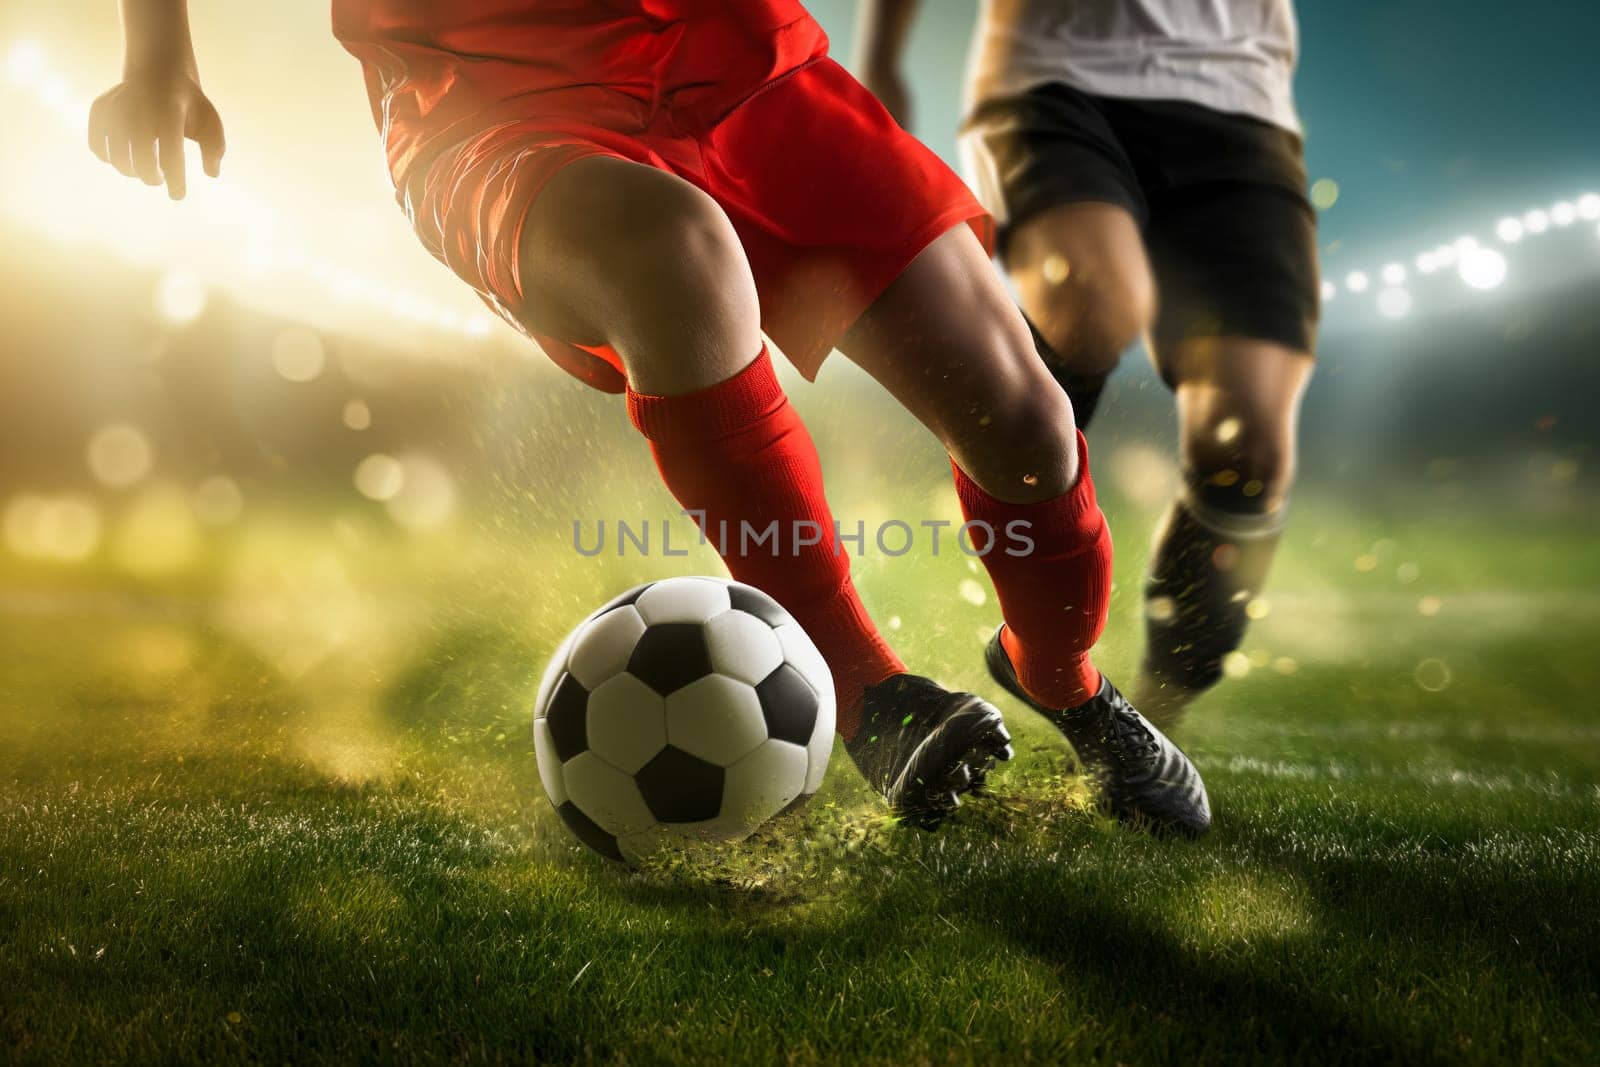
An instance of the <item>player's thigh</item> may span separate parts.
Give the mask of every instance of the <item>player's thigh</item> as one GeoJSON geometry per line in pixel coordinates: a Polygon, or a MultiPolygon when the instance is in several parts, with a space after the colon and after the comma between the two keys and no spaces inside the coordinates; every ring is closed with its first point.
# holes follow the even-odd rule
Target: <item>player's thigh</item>
{"type": "Polygon", "coordinates": [[[1268,511],[1277,507],[1292,484],[1296,460],[1296,433],[1301,401],[1315,364],[1311,354],[1269,339],[1231,336],[1180,341],[1164,358],[1177,400],[1182,467],[1194,490],[1212,502],[1231,510],[1268,511]]]}
{"type": "Polygon", "coordinates": [[[1146,246],[1161,295],[1161,307],[1151,332],[1151,355],[1164,379],[1170,383],[1194,373],[1195,354],[1207,347],[1190,343],[1244,337],[1296,352],[1313,352],[1320,309],[1319,276],[1315,215],[1303,193],[1283,179],[1226,181],[1177,190],[1154,202],[1145,231],[1146,246]]]}
{"type": "Polygon", "coordinates": [[[1062,473],[1071,481],[1076,452],[1069,444],[1073,427],[1070,403],[1035,353],[1030,334],[980,242],[967,225],[958,225],[933,241],[875,301],[839,343],[840,350],[882,384],[953,450],[983,465],[988,452],[1011,451],[1020,467],[1066,459],[1062,473]]]}
{"type": "Polygon", "coordinates": [[[1122,351],[1145,331],[1154,316],[1157,294],[1138,219],[1123,205],[1099,201],[1075,201],[1048,208],[1016,224],[1009,233],[1003,259],[1022,306],[1048,343],[1073,371],[1085,374],[1103,374],[1113,368],[1122,351]]]}
{"type": "Polygon", "coordinates": [[[579,343],[611,345],[623,359],[635,388],[652,389],[651,379],[688,374],[712,385],[740,369],[715,365],[724,360],[748,361],[759,343],[760,315],[750,268],[731,222],[710,195],[665,170],[608,155],[579,158],[552,175],[529,209],[522,231],[519,259],[524,303],[518,314],[534,332],[579,343]],[[674,352],[706,366],[663,368],[656,356],[674,352]]]}

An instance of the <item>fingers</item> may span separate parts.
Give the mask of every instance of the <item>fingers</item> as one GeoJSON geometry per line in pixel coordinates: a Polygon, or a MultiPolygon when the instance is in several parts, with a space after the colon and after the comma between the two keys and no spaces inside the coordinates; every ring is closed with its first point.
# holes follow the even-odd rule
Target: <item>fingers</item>
{"type": "Polygon", "coordinates": [[[139,177],[132,158],[132,141],[124,134],[113,133],[108,139],[109,161],[113,167],[125,176],[133,178],[139,177]]]}
{"type": "Polygon", "coordinates": [[[212,177],[219,177],[221,161],[226,149],[224,132],[220,117],[208,100],[201,98],[189,112],[186,133],[197,142],[201,150],[203,167],[206,174],[212,177]]]}
{"type": "Polygon", "coordinates": [[[87,133],[89,147],[92,153],[103,162],[110,162],[107,144],[107,107],[104,96],[95,100],[90,110],[87,133]]]}
{"type": "Polygon", "coordinates": [[[161,185],[161,174],[157,160],[155,138],[147,135],[136,135],[130,141],[130,158],[135,173],[139,179],[148,185],[157,186],[161,185]]]}
{"type": "Polygon", "coordinates": [[[158,161],[161,174],[165,180],[170,198],[174,200],[182,200],[186,192],[186,178],[183,129],[182,123],[175,114],[163,127],[158,138],[158,161]]]}

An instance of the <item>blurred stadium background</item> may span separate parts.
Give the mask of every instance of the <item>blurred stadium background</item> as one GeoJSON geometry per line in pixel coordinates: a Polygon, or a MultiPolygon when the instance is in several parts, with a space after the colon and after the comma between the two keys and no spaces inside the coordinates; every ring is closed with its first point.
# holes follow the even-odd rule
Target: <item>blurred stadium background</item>
{"type": "MultiPolygon", "coordinates": [[[[327,36],[323,3],[196,6],[196,34],[205,83],[228,123],[230,149],[222,181],[197,180],[181,205],[95,164],[82,144],[86,104],[118,71],[119,29],[103,3],[10,3],[0,14],[0,65],[9,113],[0,137],[6,359],[0,365],[0,487],[5,551],[15,558],[70,563],[109,558],[146,571],[181,566],[183,552],[260,509],[308,500],[419,530],[457,522],[553,521],[611,514],[598,506],[619,496],[653,518],[664,502],[616,404],[563,378],[420,249],[393,203],[354,65],[327,36]]],[[[1495,4],[1453,5],[1448,21],[1424,4],[1354,4],[1302,12],[1305,53],[1300,88],[1324,250],[1325,335],[1305,418],[1302,494],[1335,493],[1352,508],[1486,508],[1584,520],[1595,507],[1597,421],[1587,411],[1600,387],[1600,144],[1575,120],[1591,35],[1572,25],[1595,15],[1546,1],[1504,16],[1495,4]]],[[[919,499],[943,478],[935,451],[841,359],[814,389],[798,388],[837,484],[838,512],[853,519],[886,481],[910,481],[919,499]],[[858,438],[862,425],[877,427],[870,450],[858,438]]],[[[1170,478],[1170,404],[1142,360],[1128,359],[1094,437],[1109,452],[1114,493],[1154,506],[1170,478]]],[[[949,4],[929,13],[914,48],[919,132],[950,156],[969,4],[949,4]]],[[[847,56],[852,5],[836,1],[813,5],[847,56]]]]}

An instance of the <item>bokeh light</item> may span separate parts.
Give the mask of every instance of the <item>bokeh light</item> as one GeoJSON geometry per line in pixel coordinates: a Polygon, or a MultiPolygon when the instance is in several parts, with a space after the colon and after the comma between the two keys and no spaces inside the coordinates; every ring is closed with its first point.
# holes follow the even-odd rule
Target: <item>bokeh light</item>
{"type": "Polygon", "coordinates": [[[129,573],[142,578],[156,578],[176,574],[191,566],[200,553],[202,542],[189,494],[173,485],[156,484],[143,491],[116,524],[111,537],[111,552],[116,563],[129,573]]]}
{"type": "Polygon", "coordinates": [[[1508,217],[1500,219],[1496,226],[1497,237],[1504,243],[1515,243],[1523,237],[1525,230],[1521,221],[1512,217],[1508,217]]]}
{"type": "Polygon", "coordinates": [[[1377,307],[1382,316],[1389,319],[1398,319],[1409,313],[1413,305],[1413,299],[1411,294],[1408,290],[1398,287],[1390,287],[1381,291],[1377,298],[1377,307]]]}
{"type": "Polygon", "coordinates": [[[274,368],[280,376],[289,381],[299,383],[313,381],[322,375],[326,362],[325,349],[320,335],[306,327],[297,325],[288,327],[278,332],[272,341],[271,360],[274,368]]]}
{"type": "Polygon", "coordinates": [[[1352,271],[1345,277],[1345,286],[1351,293],[1362,293],[1369,287],[1370,280],[1367,274],[1361,271],[1352,271]]]}
{"type": "Polygon", "coordinates": [[[1452,680],[1452,672],[1447,663],[1440,659],[1430,657],[1419,662],[1415,671],[1415,678],[1419,687],[1429,692],[1439,692],[1448,687],[1452,680]]]}
{"type": "Polygon", "coordinates": [[[347,428],[356,431],[363,431],[370,428],[372,421],[371,411],[366,403],[357,397],[348,401],[345,405],[342,412],[342,423],[347,428]]]}
{"type": "Polygon", "coordinates": [[[204,479],[196,486],[193,497],[193,507],[196,517],[202,522],[211,526],[224,526],[234,521],[242,514],[244,500],[242,492],[234,480],[224,475],[214,475],[204,479]]]}
{"type": "Polygon", "coordinates": [[[145,433],[137,427],[126,423],[113,423],[102,428],[91,437],[87,449],[87,460],[89,471],[101,484],[111,488],[126,488],[137,484],[149,475],[154,463],[154,449],[145,433]]]}
{"type": "MultiPolygon", "coordinates": [[[[438,460],[422,454],[409,454],[398,461],[399,474],[398,485],[387,497],[368,493],[375,499],[385,499],[387,512],[399,524],[409,529],[420,531],[436,529],[446,523],[455,513],[457,501],[456,482],[448,468],[438,460]]],[[[375,473],[375,489],[380,493],[387,492],[393,477],[386,467],[375,473]]]]}
{"type": "Polygon", "coordinates": [[[354,473],[354,483],[358,491],[369,499],[380,502],[392,501],[404,488],[406,471],[398,459],[385,453],[374,453],[361,460],[354,473]]]}
{"type": "Polygon", "coordinates": [[[1462,257],[1458,270],[1463,281],[1473,288],[1485,291],[1499,286],[1506,278],[1508,267],[1504,256],[1494,250],[1479,248],[1462,257]]]}
{"type": "Polygon", "coordinates": [[[174,268],[163,274],[157,289],[157,309],[164,320],[174,325],[184,325],[197,319],[204,310],[207,302],[207,293],[199,278],[192,271],[182,268],[174,268]]]}
{"type": "Polygon", "coordinates": [[[100,541],[102,524],[99,512],[92,499],[81,493],[44,494],[24,493],[14,498],[5,509],[2,526],[5,546],[19,557],[74,562],[84,560],[94,552],[100,541]]]}

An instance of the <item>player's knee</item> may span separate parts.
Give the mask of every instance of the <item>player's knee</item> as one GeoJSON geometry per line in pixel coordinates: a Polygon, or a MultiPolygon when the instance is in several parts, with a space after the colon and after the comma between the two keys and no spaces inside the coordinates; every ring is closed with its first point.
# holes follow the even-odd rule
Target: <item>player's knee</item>
{"type": "Polygon", "coordinates": [[[1025,334],[1020,339],[1007,336],[997,338],[993,364],[999,371],[984,378],[983,386],[971,400],[975,410],[975,440],[966,443],[964,451],[973,469],[963,468],[988,491],[1004,499],[1046,498],[1064,492],[1076,480],[1078,454],[1072,407],[1066,395],[1032,352],[1025,334]]]}
{"type": "Polygon", "coordinates": [[[1155,314],[1155,292],[1148,280],[1114,274],[1098,274],[1076,279],[1069,278],[1028,306],[1040,334],[1073,372],[1088,376],[1103,376],[1115,369],[1124,351],[1144,333],[1155,314]]]}
{"type": "Polygon", "coordinates": [[[740,303],[755,308],[754,284],[744,252],[730,221],[709,196],[682,184],[655,194],[655,209],[642,212],[630,207],[624,226],[610,236],[596,264],[613,286],[626,317],[635,321],[654,317],[681,320],[703,315],[717,319],[737,314],[740,303]]]}
{"type": "Polygon", "coordinates": [[[1208,508],[1236,515],[1267,515],[1279,510],[1286,499],[1294,477],[1294,452],[1282,435],[1267,428],[1256,428],[1237,416],[1225,416],[1193,433],[1185,443],[1185,479],[1194,501],[1208,508]]]}

